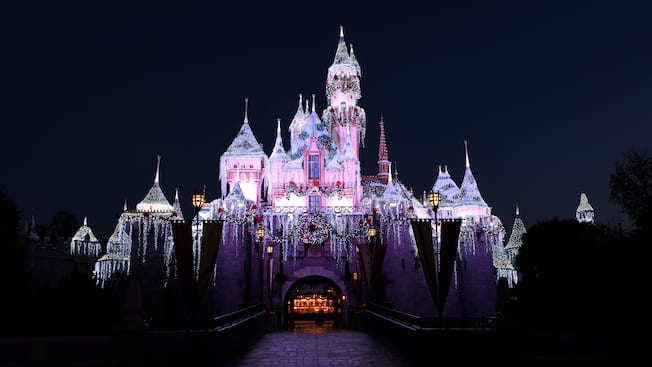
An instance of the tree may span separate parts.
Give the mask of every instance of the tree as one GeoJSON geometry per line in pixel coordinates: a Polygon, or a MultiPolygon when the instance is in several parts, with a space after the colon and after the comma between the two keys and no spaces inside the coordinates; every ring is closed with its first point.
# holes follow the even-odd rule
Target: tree
{"type": "Polygon", "coordinates": [[[650,227],[650,222],[652,219],[652,156],[645,150],[637,148],[633,148],[626,152],[622,161],[615,161],[614,170],[610,177],[609,183],[610,187],[610,199],[619,205],[621,209],[633,222],[637,229],[641,230],[650,227]]]}
{"type": "Polygon", "coordinates": [[[50,224],[49,229],[51,235],[54,241],[57,237],[70,238],[75,234],[79,227],[77,219],[70,213],[66,211],[58,211],[53,217],[50,224]]]}
{"type": "Polygon", "coordinates": [[[19,213],[13,201],[6,197],[3,190],[0,188],[0,243],[5,246],[15,244],[18,239],[19,213]]]}

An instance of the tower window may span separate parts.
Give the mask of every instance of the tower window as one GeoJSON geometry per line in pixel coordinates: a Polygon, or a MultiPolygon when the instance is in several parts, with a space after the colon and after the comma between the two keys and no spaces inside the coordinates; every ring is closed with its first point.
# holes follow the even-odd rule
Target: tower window
{"type": "Polygon", "coordinates": [[[309,155],[309,179],[312,180],[318,180],[319,178],[319,155],[317,154],[313,154],[309,155]]]}

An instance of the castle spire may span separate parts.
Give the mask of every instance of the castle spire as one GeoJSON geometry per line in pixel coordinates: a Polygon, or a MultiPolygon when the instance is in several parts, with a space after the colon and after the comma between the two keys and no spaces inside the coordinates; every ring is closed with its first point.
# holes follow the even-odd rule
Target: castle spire
{"type": "Polygon", "coordinates": [[[123,208],[123,211],[127,211],[127,198],[125,197],[123,208]]]}
{"type": "Polygon", "coordinates": [[[379,124],[380,126],[380,136],[378,158],[378,176],[380,180],[383,184],[387,184],[387,177],[389,170],[389,158],[387,146],[386,142],[386,138],[384,126],[384,118],[382,113],[379,124]]]}
{"type": "Polygon", "coordinates": [[[340,26],[340,32],[339,41],[334,60],[333,64],[338,64],[349,63],[350,59],[346,44],[344,39],[344,35],[343,26],[340,26]]]}
{"type": "Polygon", "coordinates": [[[245,104],[244,119],[244,123],[247,124],[248,124],[248,98],[245,98],[245,104]]]}
{"type": "Polygon", "coordinates": [[[84,216],[83,225],[86,226],[87,226],[87,216],[84,216]]]}
{"type": "Polygon", "coordinates": [[[464,140],[465,150],[465,160],[466,168],[470,168],[470,162],[469,157],[467,144],[467,140],[464,140]]]}
{"type": "Polygon", "coordinates": [[[515,214],[518,218],[519,214],[520,216],[519,211],[519,207],[517,202],[516,204],[516,210],[515,214]]]}
{"type": "Polygon", "coordinates": [[[315,95],[313,92],[312,97],[312,107],[311,112],[315,112],[315,95]]]}
{"type": "Polygon", "coordinates": [[[157,155],[157,165],[156,169],[155,178],[154,182],[157,184],[159,183],[159,174],[160,162],[161,156],[159,155],[157,155]]]}

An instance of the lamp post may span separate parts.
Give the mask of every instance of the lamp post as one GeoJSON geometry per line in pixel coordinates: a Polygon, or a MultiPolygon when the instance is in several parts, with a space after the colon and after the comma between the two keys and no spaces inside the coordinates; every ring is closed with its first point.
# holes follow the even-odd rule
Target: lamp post
{"type": "MultiPolygon", "coordinates": [[[[439,277],[438,277],[440,265],[439,258],[439,251],[438,228],[438,221],[437,217],[438,207],[441,201],[441,195],[439,191],[435,192],[431,191],[428,195],[429,204],[432,206],[434,214],[435,228],[435,247],[437,254],[437,259],[436,264],[437,268],[435,272],[436,281],[439,283],[439,277]]],[[[441,331],[442,325],[442,310],[438,309],[439,321],[439,327],[441,331]]],[[[439,284],[438,287],[439,290],[439,284]]]]}
{"type": "Polygon", "coordinates": [[[263,271],[263,259],[264,255],[261,248],[263,243],[265,234],[265,230],[263,226],[259,225],[256,229],[255,239],[256,245],[256,252],[258,253],[259,267],[259,288],[260,302],[263,303],[263,293],[264,285],[263,287],[264,282],[263,271]]]}
{"type": "Polygon", "coordinates": [[[269,309],[272,310],[273,282],[273,259],[272,257],[274,248],[272,244],[269,242],[265,248],[265,251],[268,256],[268,299],[269,309]]]}
{"type": "Polygon", "coordinates": [[[439,191],[435,192],[431,191],[428,195],[429,204],[432,206],[434,214],[435,226],[435,234],[436,242],[438,239],[437,234],[438,221],[437,217],[438,213],[438,207],[441,201],[441,195],[439,191]]]}
{"type": "MultiPolygon", "coordinates": [[[[199,213],[204,204],[205,200],[205,196],[204,192],[198,191],[192,194],[192,204],[195,209],[196,224],[195,241],[199,247],[199,213]]],[[[192,313],[193,311],[193,321],[197,321],[198,315],[198,309],[199,307],[198,300],[195,295],[193,303],[194,302],[192,313]]]]}

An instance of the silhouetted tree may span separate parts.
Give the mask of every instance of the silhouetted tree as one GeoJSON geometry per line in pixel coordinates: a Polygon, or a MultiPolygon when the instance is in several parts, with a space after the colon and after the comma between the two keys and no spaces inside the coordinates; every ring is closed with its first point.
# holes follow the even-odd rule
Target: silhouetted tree
{"type": "Polygon", "coordinates": [[[18,228],[20,220],[19,213],[13,201],[6,197],[4,191],[0,189],[0,249],[4,260],[0,266],[0,289],[1,295],[4,299],[14,301],[17,297],[22,296],[26,286],[26,262],[27,251],[18,233],[18,228]]]}
{"type": "Polygon", "coordinates": [[[610,188],[610,199],[620,205],[622,210],[633,222],[639,230],[650,229],[652,218],[652,156],[645,150],[636,148],[632,148],[626,153],[621,161],[615,161],[614,170],[611,174],[609,182],[610,188]]]}
{"type": "Polygon", "coordinates": [[[70,213],[66,211],[58,211],[52,218],[49,228],[53,241],[57,237],[70,238],[74,235],[79,228],[79,224],[76,218],[70,213]]]}
{"type": "Polygon", "coordinates": [[[523,242],[516,260],[516,267],[523,276],[516,289],[520,305],[523,309],[529,322],[546,327],[585,327],[590,322],[595,310],[604,310],[604,308],[596,308],[595,303],[600,302],[603,307],[616,301],[612,297],[616,275],[621,273],[617,269],[623,269],[621,259],[624,254],[615,253],[617,238],[603,226],[578,222],[574,219],[560,220],[555,219],[534,224],[523,237],[523,242]]]}
{"type": "Polygon", "coordinates": [[[16,244],[18,240],[19,213],[13,201],[6,197],[4,191],[0,188],[0,243],[5,246],[12,244],[16,244]]]}

